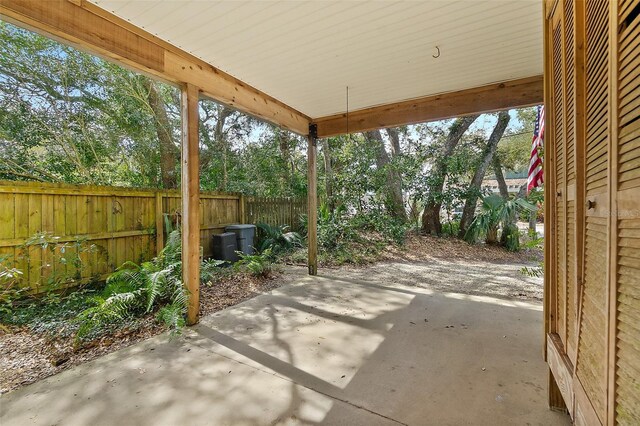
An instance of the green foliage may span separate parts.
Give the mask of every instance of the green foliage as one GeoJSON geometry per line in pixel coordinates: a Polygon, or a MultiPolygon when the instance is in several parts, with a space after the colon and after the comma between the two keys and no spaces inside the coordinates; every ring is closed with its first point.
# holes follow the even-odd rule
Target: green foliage
{"type": "MultiPolygon", "coordinates": [[[[160,150],[156,128],[157,120],[149,101],[148,78],[55,41],[4,22],[0,22],[0,159],[0,178],[8,179],[53,181],[130,186],[158,186],[160,179],[160,150]]],[[[166,107],[168,131],[175,140],[179,140],[179,105],[176,88],[155,82],[159,97],[166,107]]]]}
{"type": "MultiPolygon", "coordinates": [[[[187,292],[182,283],[181,246],[181,238],[179,229],[169,234],[167,244],[158,257],[151,261],[138,265],[132,262],[125,263],[107,279],[106,286],[100,295],[94,298],[95,305],[83,311],[78,317],[77,338],[81,340],[91,339],[113,330],[140,316],[150,313],[159,306],[162,306],[156,315],[157,320],[163,322],[169,329],[179,332],[183,325],[188,301],[187,292]]],[[[208,272],[214,265],[209,262],[203,269],[208,272]]]]}
{"type": "Polygon", "coordinates": [[[465,240],[471,243],[477,242],[481,237],[485,237],[487,243],[492,244],[498,243],[498,229],[502,227],[506,248],[515,251],[519,249],[519,233],[516,226],[512,223],[518,209],[534,210],[535,206],[522,199],[511,199],[507,201],[497,195],[490,195],[482,198],[481,211],[477,214],[465,235],[465,240]]]}
{"type": "MultiPolygon", "coordinates": [[[[71,242],[59,242],[60,238],[49,232],[38,232],[27,239],[24,243],[17,247],[17,254],[15,259],[8,258],[0,259],[1,264],[25,264],[27,270],[31,270],[33,274],[47,278],[42,284],[46,292],[61,290],[71,283],[80,279],[88,266],[86,260],[89,254],[99,252],[99,247],[91,243],[85,238],[79,238],[71,242]],[[35,270],[32,266],[32,255],[37,254],[39,258],[43,258],[45,253],[50,262],[37,262],[39,270],[35,270]]],[[[20,270],[17,285],[22,288],[27,288],[29,284],[24,281],[25,276],[20,270]]],[[[99,262],[104,260],[99,258],[99,262]]]]}
{"type": "Polygon", "coordinates": [[[509,128],[499,143],[497,154],[503,167],[507,170],[517,172],[523,170],[527,170],[529,165],[532,137],[537,111],[535,107],[517,109],[516,114],[517,120],[512,120],[515,125],[509,128]]]}
{"type": "Polygon", "coordinates": [[[28,289],[24,288],[20,288],[19,284],[22,278],[23,273],[20,269],[13,267],[7,265],[11,263],[11,256],[5,255],[1,255],[0,260],[0,315],[11,314],[14,301],[21,299],[28,289]]]}
{"type": "Polygon", "coordinates": [[[0,324],[16,326],[27,326],[34,331],[54,337],[63,337],[72,335],[77,328],[75,320],[80,313],[94,305],[94,298],[97,293],[95,289],[84,289],[65,295],[54,292],[50,292],[39,298],[29,298],[26,293],[22,293],[19,297],[10,301],[11,303],[4,304],[4,309],[0,309],[0,324]]]}
{"type": "Polygon", "coordinates": [[[515,224],[511,223],[508,223],[503,226],[502,233],[502,238],[504,242],[504,246],[508,251],[515,252],[520,250],[520,239],[519,230],[515,224]]]}
{"type": "Polygon", "coordinates": [[[237,271],[247,271],[252,275],[258,277],[268,277],[272,273],[274,268],[273,259],[273,254],[271,248],[267,248],[263,252],[255,254],[246,254],[241,252],[237,252],[240,258],[241,259],[234,264],[234,269],[237,271]]]}
{"type": "Polygon", "coordinates": [[[442,224],[442,234],[445,236],[453,237],[457,237],[459,233],[460,224],[460,220],[452,220],[446,222],[442,224]]]}
{"type": "Polygon", "coordinates": [[[258,233],[256,241],[255,248],[258,252],[263,252],[268,249],[270,249],[274,256],[302,246],[302,238],[299,233],[290,231],[288,225],[276,226],[263,223],[258,223],[257,225],[258,233]]]}
{"type": "Polygon", "coordinates": [[[200,283],[209,283],[221,274],[225,269],[221,267],[227,263],[225,261],[213,259],[207,259],[201,262],[200,271],[200,283]]]}
{"type": "Polygon", "coordinates": [[[525,276],[532,277],[541,278],[544,274],[544,266],[543,262],[540,262],[538,266],[534,267],[523,267],[520,269],[520,273],[525,276]]]}
{"type": "MultiPolygon", "coordinates": [[[[46,305],[50,302],[56,301],[61,298],[68,285],[79,279],[87,266],[83,254],[89,254],[97,251],[96,246],[82,239],[72,242],[60,242],[59,238],[48,232],[38,232],[29,238],[21,245],[17,247],[15,259],[12,255],[0,255],[0,311],[3,322],[16,325],[25,325],[31,323],[23,318],[19,318],[21,314],[16,314],[16,306],[26,306],[27,310],[23,309],[19,312],[26,312],[33,317],[34,324],[51,323],[52,319],[45,313],[52,309],[46,305]],[[31,301],[24,302],[28,299],[30,289],[24,271],[15,265],[25,265],[25,270],[30,270],[39,276],[46,276],[46,280],[42,283],[45,296],[40,302],[31,301]],[[37,262],[39,270],[32,267],[32,256],[37,253],[41,258],[45,252],[49,262],[37,262]]],[[[54,326],[43,326],[48,329],[54,326]]]]}
{"type": "Polygon", "coordinates": [[[369,231],[373,231],[381,235],[384,240],[398,244],[403,244],[408,230],[408,225],[401,219],[395,217],[384,212],[378,211],[371,211],[354,216],[350,221],[352,226],[359,230],[369,231]]]}
{"type": "MultiPolygon", "coordinates": [[[[337,207],[334,213],[330,211],[326,204],[322,204],[318,211],[317,230],[320,262],[325,264],[338,265],[347,263],[364,264],[374,261],[383,249],[390,244],[401,244],[404,240],[411,225],[388,214],[383,210],[372,210],[349,216],[344,206],[337,207]]],[[[306,255],[304,250],[295,253],[291,258],[294,262],[300,262],[304,260],[306,255]]],[[[306,230],[306,217],[303,225],[306,230]]]]}

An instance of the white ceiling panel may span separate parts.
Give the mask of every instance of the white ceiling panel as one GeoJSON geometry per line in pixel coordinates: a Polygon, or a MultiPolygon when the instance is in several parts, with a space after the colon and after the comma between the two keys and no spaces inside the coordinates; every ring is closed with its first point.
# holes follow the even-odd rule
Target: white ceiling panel
{"type": "Polygon", "coordinates": [[[346,108],[346,87],[349,86],[349,110],[355,110],[373,106],[542,74],[542,2],[537,0],[385,1],[293,1],[91,0],[96,4],[253,86],[313,118],[344,112],[346,108]],[[441,56],[434,58],[437,45],[441,56]]]}

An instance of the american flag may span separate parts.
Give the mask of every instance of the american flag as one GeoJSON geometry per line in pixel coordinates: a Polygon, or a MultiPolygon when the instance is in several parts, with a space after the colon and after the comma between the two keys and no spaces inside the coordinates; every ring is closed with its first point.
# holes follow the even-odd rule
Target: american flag
{"type": "Polygon", "coordinates": [[[538,106],[534,132],[533,136],[529,170],[528,175],[528,181],[527,190],[530,191],[543,183],[543,174],[542,161],[539,155],[540,150],[542,150],[543,144],[545,124],[545,119],[544,106],[538,106]]]}

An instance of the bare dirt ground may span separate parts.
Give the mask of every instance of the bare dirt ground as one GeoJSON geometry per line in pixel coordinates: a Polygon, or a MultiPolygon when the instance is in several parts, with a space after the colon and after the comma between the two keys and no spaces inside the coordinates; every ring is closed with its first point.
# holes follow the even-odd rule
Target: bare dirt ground
{"type": "MultiPolygon", "coordinates": [[[[319,273],[325,276],[334,276],[341,279],[368,280],[414,286],[444,292],[448,292],[541,302],[543,298],[543,279],[526,276],[520,272],[523,267],[536,267],[542,258],[541,250],[522,250],[516,253],[508,252],[501,247],[481,245],[471,245],[458,239],[416,235],[411,235],[403,246],[387,248],[378,261],[363,267],[344,266],[335,268],[321,267],[319,273]]],[[[307,272],[298,268],[289,270],[283,279],[290,280],[307,272]]]]}
{"type": "MultiPolygon", "coordinates": [[[[323,276],[343,279],[372,280],[426,288],[439,291],[534,301],[542,301],[543,293],[542,278],[525,277],[519,270],[524,266],[536,266],[535,260],[541,258],[541,253],[528,251],[510,253],[501,248],[481,245],[472,246],[460,240],[412,235],[402,247],[389,247],[377,262],[361,267],[345,266],[334,268],[321,267],[320,272],[323,276]]],[[[138,322],[136,326],[78,348],[69,339],[61,341],[36,334],[25,328],[6,331],[0,330],[0,394],[5,393],[106,354],[128,346],[165,331],[150,315],[138,322]]],[[[306,267],[287,267],[284,274],[262,279],[245,276],[225,279],[213,286],[203,286],[201,290],[201,315],[204,316],[241,302],[256,295],[296,280],[307,273],[306,267]]]]}
{"type": "Polygon", "coordinates": [[[346,269],[340,273],[352,278],[363,279],[375,275],[377,279],[409,286],[416,286],[443,292],[449,292],[533,301],[543,301],[543,278],[524,276],[520,270],[524,267],[536,267],[542,258],[541,250],[524,250],[514,253],[508,252],[500,247],[477,245],[472,246],[460,240],[425,236],[413,236],[401,250],[392,249],[387,252],[384,260],[365,270],[359,269],[346,269]]]}

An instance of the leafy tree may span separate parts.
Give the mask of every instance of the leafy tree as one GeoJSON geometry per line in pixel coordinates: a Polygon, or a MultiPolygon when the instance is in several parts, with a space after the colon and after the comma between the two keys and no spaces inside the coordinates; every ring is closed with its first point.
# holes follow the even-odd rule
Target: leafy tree
{"type": "Polygon", "coordinates": [[[179,110],[175,96],[177,90],[97,58],[28,31],[0,21],[0,158],[0,176],[4,178],[77,183],[158,186],[164,181],[175,186],[176,150],[174,145],[179,133],[179,110]],[[163,168],[164,177],[160,176],[159,164],[164,154],[169,154],[174,164],[163,168]],[[159,134],[165,141],[165,145],[157,143],[159,134]]]}

